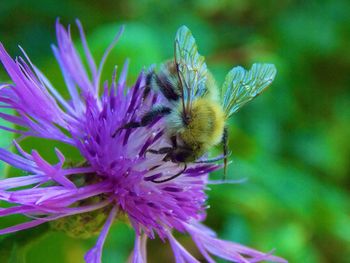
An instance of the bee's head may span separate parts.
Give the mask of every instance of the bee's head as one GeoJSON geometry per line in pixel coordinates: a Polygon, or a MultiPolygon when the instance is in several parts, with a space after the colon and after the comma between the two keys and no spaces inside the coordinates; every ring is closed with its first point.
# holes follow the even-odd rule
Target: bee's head
{"type": "Polygon", "coordinates": [[[192,155],[192,151],[190,149],[180,148],[173,148],[175,149],[167,153],[163,159],[164,162],[170,161],[174,163],[183,163],[187,162],[189,157],[192,155]]]}
{"type": "Polygon", "coordinates": [[[167,153],[163,159],[164,162],[173,161],[172,158],[172,157],[171,153],[168,153],[168,155],[167,153]]]}

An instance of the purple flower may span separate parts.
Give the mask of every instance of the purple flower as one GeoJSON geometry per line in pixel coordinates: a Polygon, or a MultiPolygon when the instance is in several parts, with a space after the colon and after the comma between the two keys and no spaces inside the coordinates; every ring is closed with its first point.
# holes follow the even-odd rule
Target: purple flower
{"type": "Polygon", "coordinates": [[[57,21],[56,28],[58,45],[53,47],[54,54],[60,66],[70,96],[69,100],[64,99],[45,76],[30,60],[23,50],[24,58],[20,57],[13,60],[0,43],[0,59],[13,82],[12,84],[0,84],[0,107],[14,109],[17,115],[0,113],[3,119],[15,125],[16,129],[1,126],[1,128],[20,135],[19,139],[12,141],[18,153],[12,153],[5,149],[0,149],[0,160],[29,173],[25,176],[8,178],[0,181],[0,199],[12,205],[8,208],[1,208],[0,216],[19,214],[27,216],[29,221],[0,230],[1,235],[33,227],[48,222],[55,228],[77,237],[83,237],[96,232],[100,233],[96,244],[85,256],[86,262],[101,262],[102,248],[111,224],[121,216],[126,216],[135,230],[135,247],[130,260],[134,262],[146,262],[146,240],[157,236],[171,243],[176,262],[199,262],[173,237],[172,232],[176,230],[190,235],[205,259],[209,262],[216,262],[209,254],[234,262],[259,262],[265,260],[276,262],[286,262],[284,259],[254,250],[238,244],[218,239],[214,232],[200,223],[206,218],[206,196],[205,192],[208,183],[207,174],[220,166],[211,164],[190,164],[184,173],[175,179],[164,183],[155,183],[154,180],[166,178],[181,171],[182,167],[177,164],[162,161],[162,156],[146,153],[148,148],[156,149],[169,145],[164,132],[164,125],[161,119],[148,126],[135,129],[126,129],[112,136],[117,128],[133,120],[137,120],[155,104],[162,100],[155,92],[143,100],[143,88],[145,84],[145,75],[141,73],[134,86],[127,88],[126,81],[128,63],[125,63],[117,82],[117,72],[113,74],[111,83],[101,83],[101,73],[108,54],[117,42],[124,28],[122,28],[104,54],[99,65],[96,65],[88,47],[81,24],[77,21],[88,67],[85,68],[72,42],[70,32],[57,21]],[[19,144],[20,140],[29,137],[37,137],[60,141],[79,149],[83,163],[69,166],[60,150],[55,147],[58,163],[49,164],[35,149],[30,152],[24,151],[19,144]]]}

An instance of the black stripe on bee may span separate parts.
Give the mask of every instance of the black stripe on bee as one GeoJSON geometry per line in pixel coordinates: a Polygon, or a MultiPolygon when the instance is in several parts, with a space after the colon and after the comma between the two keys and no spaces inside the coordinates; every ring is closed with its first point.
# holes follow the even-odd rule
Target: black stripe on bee
{"type": "Polygon", "coordinates": [[[166,98],[170,101],[176,101],[180,98],[179,94],[176,93],[176,88],[170,79],[164,74],[155,74],[155,81],[160,90],[164,96],[166,98]]]}
{"type": "Polygon", "coordinates": [[[141,125],[144,126],[145,126],[151,123],[158,117],[167,115],[171,113],[171,109],[165,106],[160,106],[162,107],[157,107],[153,109],[149,112],[144,115],[141,120],[141,125]]]}
{"type": "Polygon", "coordinates": [[[151,90],[152,79],[154,78],[155,73],[153,70],[151,71],[150,72],[146,74],[145,82],[145,86],[143,94],[143,100],[145,100],[148,96],[151,90]]]}
{"type": "Polygon", "coordinates": [[[152,81],[152,79],[155,74],[153,70],[147,74],[146,77],[146,86],[150,86],[152,81]]]}

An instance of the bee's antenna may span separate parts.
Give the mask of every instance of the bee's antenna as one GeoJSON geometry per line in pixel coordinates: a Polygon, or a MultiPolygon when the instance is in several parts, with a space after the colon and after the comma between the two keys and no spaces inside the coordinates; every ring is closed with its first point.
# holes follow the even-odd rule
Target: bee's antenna
{"type": "Polygon", "coordinates": [[[195,161],[193,162],[198,164],[201,163],[214,163],[225,159],[232,154],[230,153],[232,152],[229,152],[225,155],[223,154],[213,158],[209,159],[204,159],[195,161]]]}

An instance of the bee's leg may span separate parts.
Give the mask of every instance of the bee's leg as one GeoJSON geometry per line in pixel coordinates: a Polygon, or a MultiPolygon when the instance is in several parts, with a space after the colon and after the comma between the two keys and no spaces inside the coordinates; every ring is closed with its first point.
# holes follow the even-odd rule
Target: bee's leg
{"type": "Polygon", "coordinates": [[[161,180],[152,180],[153,183],[162,183],[170,181],[176,178],[182,174],[184,173],[187,168],[187,164],[185,162],[184,164],[184,169],[180,171],[180,172],[165,179],[161,180]]]}
{"type": "MultiPolygon", "coordinates": [[[[155,154],[165,154],[169,153],[172,149],[169,147],[165,147],[158,150],[150,149],[149,149],[144,153],[146,154],[148,152],[155,154]]],[[[161,166],[162,165],[157,165],[152,167],[148,170],[151,171],[161,166]]]]}
{"type": "Polygon", "coordinates": [[[153,154],[167,154],[172,151],[173,151],[173,148],[171,147],[164,147],[157,150],[151,149],[146,150],[145,155],[148,151],[149,152],[153,154]]]}
{"type": "Polygon", "coordinates": [[[156,165],[152,167],[147,170],[152,171],[161,166],[162,165],[156,165]]]}
{"type": "Polygon", "coordinates": [[[224,127],[224,131],[222,139],[223,147],[224,163],[224,179],[226,179],[227,169],[227,160],[228,144],[228,128],[226,127],[224,127]]]}
{"type": "Polygon", "coordinates": [[[170,81],[168,76],[166,74],[162,73],[158,74],[154,74],[154,79],[158,87],[165,98],[170,101],[177,101],[179,98],[179,94],[177,94],[175,84],[170,81]]]}
{"type": "Polygon", "coordinates": [[[148,151],[149,152],[153,154],[167,154],[165,158],[164,157],[164,161],[167,161],[171,159],[169,155],[175,150],[176,150],[177,146],[176,136],[171,136],[170,138],[172,146],[173,147],[164,147],[157,150],[152,149],[148,149],[145,151],[145,155],[148,151]]]}
{"type": "Polygon", "coordinates": [[[211,163],[216,162],[221,160],[225,160],[227,157],[228,156],[231,154],[229,153],[226,155],[220,155],[216,157],[210,159],[198,160],[193,163],[211,163]]]}
{"type": "Polygon", "coordinates": [[[177,148],[177,140],[176,135],[171,136],[170,138],[173,148],[177,148]]]}
{"type": "Polygon", "coordinates": [[[151,90],[151,87],[148,85],[146,85],[143,92],[142,97],[143,102],[144,101],[144,99],[145,101],[148,96],[151,90]]]}
{"type": "Polygon", "coordinates": [[[128,129],[135,128],[144,127],[150,124],[159,117],[161,117],[170,114],[171,110],[170,108],[163,106],[159,107],[157,107],[153,109],[149,112],[144,115],[139,122],[132,121],[118,128],[112,135],[112,137],[115,137],[117,133],[123,129],[128,129]]]}

